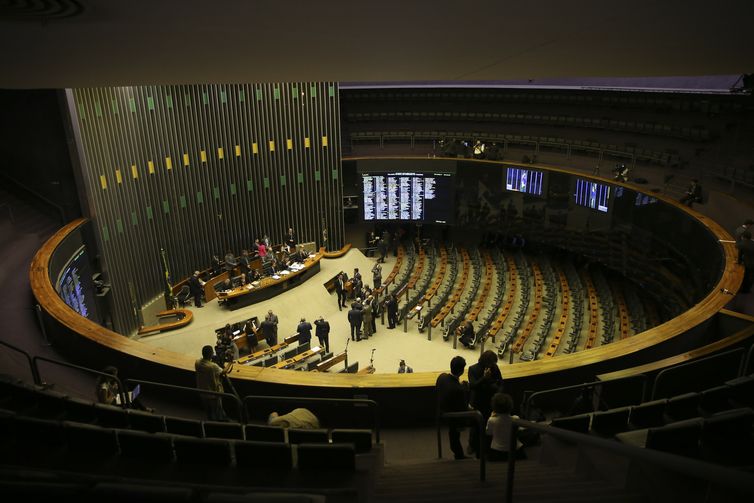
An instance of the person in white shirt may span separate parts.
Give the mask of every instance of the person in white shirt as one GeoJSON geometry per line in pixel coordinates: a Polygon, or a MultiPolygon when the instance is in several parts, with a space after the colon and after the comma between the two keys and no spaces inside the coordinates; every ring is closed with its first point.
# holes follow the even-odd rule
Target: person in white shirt
{"type": "MultiPolygon", "coordinates": [[[[518,416],[511,415],[513,407],[513,401],[510,395],[503,393],[496,393],[491,400],[492,412],[486,426],[486,433],[492,437],[488,457],[488,461],[507,461],[511,448],[510,443],[511,425],[511,419],[518,419],[518,416]]],[[[525,459],[525,454],[522,448],[523,444],[517,438],[514,450],[517,459],[525,459]]]]}

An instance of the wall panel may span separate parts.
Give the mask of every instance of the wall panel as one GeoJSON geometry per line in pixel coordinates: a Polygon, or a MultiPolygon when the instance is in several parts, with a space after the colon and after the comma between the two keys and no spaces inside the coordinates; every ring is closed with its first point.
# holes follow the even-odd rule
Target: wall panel
{"type": "Polygon", "coordinates": [[[174,282],[209,265],[213,253],[221,256],[229,249],[237,253],[250,246],[254,239],[268,233],[273,243],[280,243],[288,226],[293,226],[301,241],[313,241],[323,246],[323,228],[328,228],[328,250],[343,246],[342,188],[338,91],[336,83],[287,83],[122,87],[76,89],[68,94],[74,127],[78,127],[83,175],[106,274],[113,288],[113,325],[119,333],[132,334],[138,327],[138,308],[164,290],[159,249],[165,248],[174,282]]]}

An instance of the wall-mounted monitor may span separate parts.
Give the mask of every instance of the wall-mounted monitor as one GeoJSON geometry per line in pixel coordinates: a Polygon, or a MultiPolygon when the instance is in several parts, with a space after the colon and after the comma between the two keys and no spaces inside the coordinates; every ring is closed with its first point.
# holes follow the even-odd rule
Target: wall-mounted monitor
{"type": "Polygon", "coordinates": [[[55,286],[57,292],[64,302],[82,316],[99,323],[96,309],[96,292],[92,276],[92,272],[85,245],[83,245],[75,251],[59,274],[55,286]]]}
{"type": "Polygon", "coordinates": [[[455,174],[448,172],[393,172],[383,173],[361,172],[363,192],[363,210],[362,214],[364,221],[400,221],[424,223],[452,224],[454,216],[455,182],[455,174]]]}
{"type": "Polygon", "coordinates": [[[520,192],[538,196],[543,195],[543,187],[544,173],[540,171],[516,167],[508,167],[506,177],[506,190],[520,192]]]}
{"type": "Polygon", "coordinates": [[[607,212],[609,207],[608,205],[610,196],[610,186],[592,181],[576,178],[575,199],[575,203],[580,206],[584,206],[602,212],[607,212]]]}

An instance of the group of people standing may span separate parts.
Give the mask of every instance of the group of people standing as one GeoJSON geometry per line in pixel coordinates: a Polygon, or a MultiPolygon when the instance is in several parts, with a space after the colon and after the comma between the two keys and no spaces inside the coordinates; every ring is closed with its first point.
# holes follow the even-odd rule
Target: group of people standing
{"type": "Polygon", "coordinates": [[[449,442],[455,459],[466,459],[468,454],[479,457],[481,443],[485,442],[485,449],[490,460],[503,460],[513,453],[518,456],[524,455],[519,442],[516,446],[510,446],[510,431],[513,405],[512,398],[503,392],[503,378],[497,363],[498,358],[494,351],[486,350],[480,357],[477,363],[468,368],[468,381],[460,381],[466,366],[466,360],[460,356],[454,357],[450,363],[450,373],[441,373],[436,382],[436,388],[439,413],[478,410],[484,418],[486,434],[484,438],[479,438],[479,431],[473,424],[470,429],[467,449],[465,452],[460,439],[461,430],[469,423],[462,420],[449,421],[449,442]]]}

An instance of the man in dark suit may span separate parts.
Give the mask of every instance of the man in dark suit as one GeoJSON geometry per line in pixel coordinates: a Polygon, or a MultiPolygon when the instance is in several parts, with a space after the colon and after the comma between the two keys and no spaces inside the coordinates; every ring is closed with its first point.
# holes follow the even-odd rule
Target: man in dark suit
{"type": "Polygon", "coordinates": [[[397,323],[398,307],[398,303],[397,299],[394,294],[390,294],[386,302],[386,305],[388,317],[388,329],[394,329],[397,323]]]}
{"type": "Polygon", "coordinates": [[[348,320],[350,324],[351,332],[351,341],[357,341],[361,340],[361,327],[363,318],[363,314],[361,310],[353,307],[348,312],[348,320]]]}
{"type": "Polygon", "coordinates": [[[189,279],[188,284],[190,292],[194,299],[195,307],[199,308],[203,307],[201,302],[203,293],[203,289],[205,282],[201,280],[199,271],[195,271],[193,275],[189,279]]]}
{"type": "Polygon", "coordinates": [[[293,228],[289,228],[284,238],[284,242],[289,249],[289,253],[293,253],[295,250],[297,242],[296,235],[293,228]]]}
{"type": "Polygon", "coordinates": [[[261,329],[269,348],[277,344],[277,340],[276,325],[269,318],[265,318],[265,319],[261,324],[261,329]]]}
{"type": "MultiPolygon", "coordinates": [[[[468,403],[468,382],[460,382],[460,378],[465,368],[466,363],[463,357],[457,356],[450,361],[450,374],[444,373],[437,378],[436,385],[438,413],[453,412],[460,412],[469,410],[468,403]]],[[[463,426],[463,421],[450,421],[448,425],[449,429],[449,440],[451,449],[454,454],[455,459],[466,459],[460,439],[460,430],[463,426]]]]}
{"type": "Polygon", "coordinates": [[[297,328],[298,338],[298,344],[301,345],[305,344],[310,343],[311,339],[311,333],[312,327],[311,323],[307,322],[305,318],[302,317],[299,324],[297,328]]]}
{"type": "Polygon", "coordinates": [[[314,323],[316,328],[315,333],[319,341],[320,347],[324,347],[326,352],[329,352],[329,337],[330,327],[329,322],[325,320],[321,315],[314,323]]]}
{"type": "Polygon", "coordinates": [[[688,207],[692,207],[694,202],[702,203],[702,188],[699,184],[697,179],[692,179],[691,183],[684,196],[680,200],[681,203],[687,205],[688,207]]]}
{"type": "Polygon", "coordinates": [[[335,285],[335,290],[337,294],[339,310],[342,310],[342,307],[346,307],[346,297],[347,299],[346,283],[347,279],[345,273],[340,272],[336,278],[335,285]]]}
{"type": "MultiPolygon", "coordinates": [[[[477,363],[469,367],[468,373],[470,389],[471,393],[469,403],[473,407],[481,412],[484,418],[485,425],[491,414],[491,400],[495,393],[502,392],[503,388],[503,378],[497,363],[498,358],[496,353],[491,350],[487,350],[482,353],[477,363]]],[[[476,430],[472,429],[469,438],[469,451],[478,454],[478,445],[479,439],[476,430]]]]}

